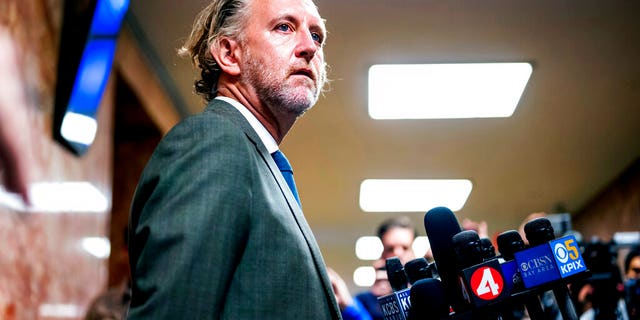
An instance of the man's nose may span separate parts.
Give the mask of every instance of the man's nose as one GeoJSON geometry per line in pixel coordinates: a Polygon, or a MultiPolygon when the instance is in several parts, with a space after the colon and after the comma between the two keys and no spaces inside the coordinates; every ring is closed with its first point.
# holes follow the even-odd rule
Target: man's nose
{"type": "Polygon", "coordinates": [[[296,50],[296,56],[299,57],[304,58],[308,61],[312,60],[316,53],[318,49],[318,45],[314,40],[310,32],[300,32],[298,35],[298,42],[296,50]]]}

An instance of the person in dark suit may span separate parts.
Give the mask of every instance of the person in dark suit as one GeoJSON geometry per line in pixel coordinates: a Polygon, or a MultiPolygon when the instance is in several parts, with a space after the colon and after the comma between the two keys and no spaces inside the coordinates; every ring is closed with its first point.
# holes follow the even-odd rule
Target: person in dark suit
{"type": "Polygon", "coordinates": [[[316,103],[326,79],[323,49],[326,29],[315,5],[311,0],[214,0],[199,15],[181,53],[189,55],[200,70],[202,78],[196,81],[196,89],[209,103],[204,111],[181,122],[166,135],[157,147],[141,177],[132,204],[130,219],[130,263],[132,271],[132,297],[128,319],[340,319],[340,313],[333,294],[321,253],[302,212],[288,162],[279,152],[278,146],[298,118],[316,103]]]}

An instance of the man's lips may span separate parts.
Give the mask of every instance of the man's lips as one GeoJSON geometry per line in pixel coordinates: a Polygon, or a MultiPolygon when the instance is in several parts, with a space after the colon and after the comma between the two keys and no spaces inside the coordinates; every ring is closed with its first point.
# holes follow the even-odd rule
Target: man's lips
{"type": "Polygon", "coordinates": [[[300,75],[305,76],[315,81],[316,79],[315,75],[311,69],[301,68],[303,69],[297,69],[292,72],[291,75],[300,75]]]}

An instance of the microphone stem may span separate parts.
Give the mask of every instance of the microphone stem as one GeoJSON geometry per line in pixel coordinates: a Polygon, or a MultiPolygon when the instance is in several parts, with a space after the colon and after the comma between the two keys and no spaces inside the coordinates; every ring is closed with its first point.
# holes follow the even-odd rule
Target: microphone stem
{"type": "Polygon", "coordinates": [[[557,303],[561,313],[564,320],[578,320],[577,314],[566,287],[557,288],[552,289],[557,303]]]}
{"type": "Polygon", "coordinates": [[[545,315],[540,302],[538,298],[536,297],[527,297],[524,302],[525,308],[526,308],[530,319],[533,320],[542,320],[546,319],[545,315]]]}
{"type": "Polygon", "coordinates": [[[508,309],[504,309],[499,315],[499,319],[504,320],[515,320],[519,319],[517,318],[513,315],[513,311],[508,309]]]}

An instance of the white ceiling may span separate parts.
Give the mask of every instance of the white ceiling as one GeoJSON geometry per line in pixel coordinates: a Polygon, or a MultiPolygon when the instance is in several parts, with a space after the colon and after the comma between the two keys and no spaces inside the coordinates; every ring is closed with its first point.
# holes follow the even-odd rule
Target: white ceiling
{"type": "MultiPolygon", "coordinates": [[[[577,0],[547,0],[531,1],[497,0],[478,1],[406,0],[318,0],[319,11],[327,21],[329,36],[325,54],[330,66],[331,90],[299,121],[281,146],[293,164],[305,213],[323,250],[327,262],[348,278],[354,267],[370,263],[357,261],[353,248],[357,237],[374,234],[377,224],[392,214],[365,213],[358,206],[359,184],[365,178],[465,178],[473,181],[473,190],[464,208],[457,212],[457,217],[488,221],[490,234],[518,227],[521,220],[530,212],[564,210],[575,213],[640,155],[640,2],[624,0],[591,1],[577,0]],[[367,70],[374,63],[509,62],[532,62],[533,72],[518,108],[512,118],[460,120],[372,120],[367,113],[367,70]]],[[[176,56],[175,52],[189,32],[193,17],[208,2],[203,0],[156,1],[132,1],[131,10],[152,55],[159,57],[158,70],[167,73],[165,83],[178,91],[188,112],[198,112],[202,107],[200,100],[191,94],[194,75],[189,62],[176,56]]],[[[423,235],[422,220],[425,212],[409,213],[423,235]]]]}

